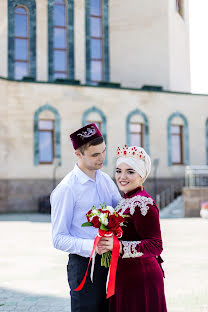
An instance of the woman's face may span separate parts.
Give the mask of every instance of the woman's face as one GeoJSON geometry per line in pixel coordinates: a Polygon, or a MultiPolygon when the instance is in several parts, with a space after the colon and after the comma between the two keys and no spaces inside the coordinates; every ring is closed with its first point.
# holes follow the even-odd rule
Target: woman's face
{"type": "Polygon", "coordinates": [[[142,185],[142,179],[140,175],[126,163],[122,163],[117,166],[115,176],[116,181],[119,188],[119,189],[125,193],[126,193],[133,190],[142,185]]]}

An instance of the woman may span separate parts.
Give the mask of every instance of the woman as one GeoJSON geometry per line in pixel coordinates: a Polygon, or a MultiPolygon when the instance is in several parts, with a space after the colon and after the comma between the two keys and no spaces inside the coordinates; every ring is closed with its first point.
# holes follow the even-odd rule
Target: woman
{"type": "MultiPolygon", "coordinates": [[[[115,295],[110,298],[110,312],[167,312],[164,291],[163,272],[160,264],[163,260],[159,257],[162,251],[162,243],[159,219],[159,211],[154,201],[144,189],[142,185],[150,173],[151,166],[151,162],[150,158],[143,148],[134,146],[129,148],[126,146],[122,149],[118,148],[117,154],[116,173],[115,178],[120,190],[124,192],[124,196],[119,205],[119,211],[128,216],[126,219],[126,226],[123,227],[123,235],[120,244],[120,255],[117,270],[115,295]]],[[[101,253],[112,249],[113,245],[113,238],[102,238],[99,248],[101,253]]]]}

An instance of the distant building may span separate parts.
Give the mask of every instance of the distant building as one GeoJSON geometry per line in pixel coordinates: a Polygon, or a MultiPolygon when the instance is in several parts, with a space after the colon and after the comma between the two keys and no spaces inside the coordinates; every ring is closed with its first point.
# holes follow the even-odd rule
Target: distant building
{"type": "MultiPolygon", "coordinates": [[[[142,145],[150,155],[152,160],[159,159],[157,174],[157,186],[159,191],[184,176],[185,165],[208,165],[208,95],[194,95],[190,93],[189,37],[188,0],[153,0],[140,3],[136,0],[129,2],[118,0],[0,0],[0,7],[0,185],[0,211],[36,211],[38,198],[51,192],[53,185],[54,160],[60,161],[61,166],[57,168],[56,176],[58,182],[74,165],[75,157],[68,135],[81,126],[89,122],[95,122],[101,130],[106,140],[107,150],[105,165],[103,169],[113,177],[115,161],[115,150],[118,145],[142,145]]],[[[154,190],[154,165],[148,185],[150,192],[154,190]]]]}

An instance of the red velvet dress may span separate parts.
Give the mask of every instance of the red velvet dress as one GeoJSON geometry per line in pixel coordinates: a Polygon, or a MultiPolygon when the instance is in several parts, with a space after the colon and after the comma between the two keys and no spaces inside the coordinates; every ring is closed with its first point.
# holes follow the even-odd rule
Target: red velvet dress
{"type": "Polygon", "coordinates": [[[109,302],[110,306],[110,312],[167,312],[164,290],[163,272],[161,266],[162,261],[160,257],[162,250],[162,243],[159,219],[159,211],[154,201],[144,189],[142,192],[141,187],[126,194],[120,203],[121,208],[121,212],[128,215],[127,220],[127,226],[123,228],[122,247],[123,245],[123,255],[119,259],[117,270],[115,295],[111,297],[109,302]]]}

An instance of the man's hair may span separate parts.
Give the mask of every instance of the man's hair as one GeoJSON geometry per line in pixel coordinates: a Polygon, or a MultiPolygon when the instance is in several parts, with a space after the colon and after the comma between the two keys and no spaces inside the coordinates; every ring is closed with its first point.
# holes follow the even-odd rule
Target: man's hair
{"type": "Polygon", "coordinates": [[[85,144],[78,148],[80,152],[84,155],[84,151],[89,147],[91,146],[95,146],[100,144],[104,142],[104,140],[103,136],[99,136],[101,137],[98,137],[85,144]]]}

